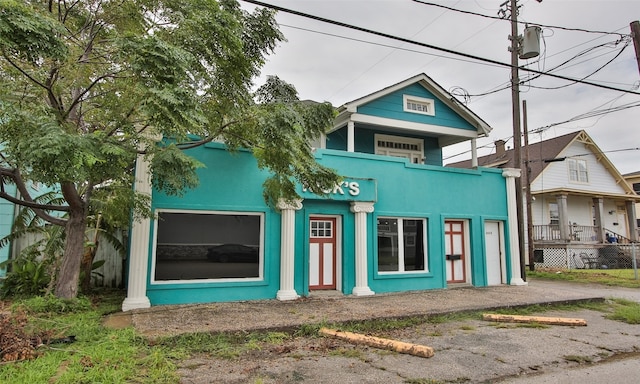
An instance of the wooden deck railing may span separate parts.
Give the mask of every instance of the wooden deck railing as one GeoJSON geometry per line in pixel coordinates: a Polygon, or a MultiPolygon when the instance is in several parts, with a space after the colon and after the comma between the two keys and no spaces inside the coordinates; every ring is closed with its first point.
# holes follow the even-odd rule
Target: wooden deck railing
{"type": "MultiPolygon", "coordinates": [[[[568,238],[563,239],[560,234],[560,225],[533,225],[533,240],[540,242],[567,242],[598,243],[597,232],[600,227],[593,226],[571,225],[568,226],[568,238]]],[[[629,244],[632,242],[629,238],[619,234],[604,227],[604,232],[616,239],[608,242],[607,238],[602,239],[602,243],[614,242],[620,244],[629,244]]]]}
{"type": "Polygon", "coordinates": [[[597,233],[598,227],[590,226],[572,225],[568,226],[568,238],[562,239],[560,232],[560,225],[533,225],[533,237],[534,241],[547,241],[551,242],[556,241],[570,241],[592,243],[597,241],[597,233]]]}

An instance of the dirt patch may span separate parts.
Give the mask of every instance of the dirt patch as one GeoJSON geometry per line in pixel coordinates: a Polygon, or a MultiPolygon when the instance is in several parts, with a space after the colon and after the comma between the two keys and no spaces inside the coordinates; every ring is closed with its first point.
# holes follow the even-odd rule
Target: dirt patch
{"type": "Polygon", "coordinates": [[[133,325],[132,316],[130,313],[116,313],[118,314],[113,314],[106,317],[103,321],[103,326],[113,329],[123,329],[129,327],[133,325]]]}

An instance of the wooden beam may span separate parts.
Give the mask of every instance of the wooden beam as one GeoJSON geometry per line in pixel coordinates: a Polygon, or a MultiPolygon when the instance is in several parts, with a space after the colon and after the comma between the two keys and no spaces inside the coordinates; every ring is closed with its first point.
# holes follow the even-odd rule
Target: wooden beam
{"type": "Polygon", "coordinates": [[[427,346],[409,343],[366,335],[343,331],[341,331],[325,328],[321,328],[319,331],[320,334],[333,337],[351,342],[357,344],[364,344],[372,347],[395,351],[400,353],[409,354],[416,356],[428,358],[434,356],[434,349],[427,346]]]}
{"type": "Polygon", "coordinates": [[[549,317],[531,316],[512,315],[490,314],[483,314],[483,320],[490,321],[505,322],[528,323],[535,323],[555,325],[582,326],[587,326],[587,322],[583,319],[573,318],[549,317]]]}

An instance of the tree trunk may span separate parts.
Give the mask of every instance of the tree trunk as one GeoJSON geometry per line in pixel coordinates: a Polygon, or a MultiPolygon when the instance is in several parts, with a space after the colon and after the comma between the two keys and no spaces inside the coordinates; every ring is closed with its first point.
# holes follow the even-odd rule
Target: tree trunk
{"type": "Polygon", "coordinates": [[[80,267],[84,254],[84,239],[86,227],[86,217],[84,209],[72,209],[69,214],[69,218],[65,230],[65,247],[60,270],[57,279],[55,291],[55,296],[59,298],[64,298],[68,299],[77,297],[80,271],[80,267]]]}

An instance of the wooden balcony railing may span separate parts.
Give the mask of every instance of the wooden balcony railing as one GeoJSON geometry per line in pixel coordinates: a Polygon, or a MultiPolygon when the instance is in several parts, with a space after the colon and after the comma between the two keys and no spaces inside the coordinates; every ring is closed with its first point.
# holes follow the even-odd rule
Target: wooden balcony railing
{"type": "Polygon", "coordinates": [[[591,243],[597,242],[597,233],[598,227],[593,226],[571,225],[568,226],[568,238],[563,239],[561,236],[560,225],[533,225],[533,237],[534,241],[546,241],[550,242],[557,241],[569,241],[591,243]]]}
{"type": "Polygon", "coordinates": [[[560,235],[560,230],[559,225],[533,225],[533,237],[534,241],[558,241],[563,240],[560,235]]]}

